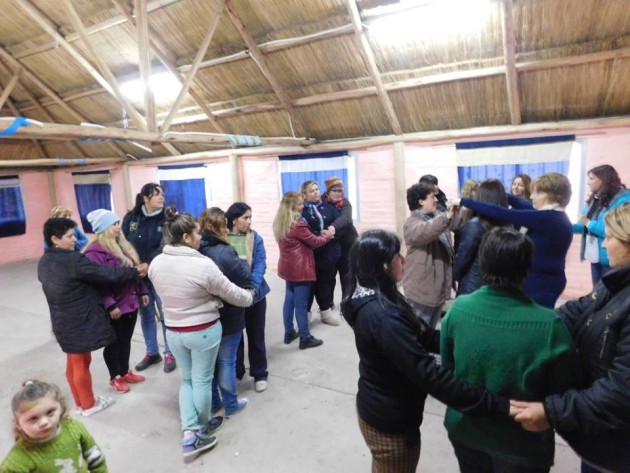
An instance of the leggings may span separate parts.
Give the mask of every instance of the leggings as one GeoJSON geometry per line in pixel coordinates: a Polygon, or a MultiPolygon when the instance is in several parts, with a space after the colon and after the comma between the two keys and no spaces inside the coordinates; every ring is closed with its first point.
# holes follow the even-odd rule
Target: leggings
{"type": "Polygon", "coordinates": [[[137,310],[129,313],[123,314],[117,319],[110,319],[111,324],[116,334],[116,340],[112,343],[104,348],[103,354],[104,360],[109,372],[110,379],[114,379],[117,376],[124,376],[129,370],[129,360],[131,348],[131,341],[137,318],[137,310]]]}

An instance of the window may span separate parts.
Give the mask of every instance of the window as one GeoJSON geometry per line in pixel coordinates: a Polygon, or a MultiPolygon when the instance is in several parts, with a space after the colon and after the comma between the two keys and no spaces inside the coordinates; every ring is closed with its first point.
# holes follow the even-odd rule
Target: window
{"type": "Polygon", "coordinates": [[[159,182],[164,191],[165,198],[169,205],[173,205],[177,208],[179,212],[186,212],[196,217],[200,216],[201,212],[206,208],[206,167],[202,164],[197,165],[162,166],[158,167],[158,176],[159,182]]]}
{"type": "Polygon", "coordinates": [[[26,220],[19,180],[19,176],[8,176],[6,177],[0,177],[0,237],[5,237],[26,234],[26,220]]]}
{"type": "Polygon", "coordinates": [[[340,178],[344,184],[344,194],[353,205],[353,218],[358,220],[358,198],[356,172],[356,158],[345,151],[324,153],[279,156],[279,168],[281,185],[283,194],[290,191],[300,192],[301,185],[304,181],[311,180],[316,181],[322,194],[326,192],[325,180],[331,177],[336,176],[340,178]]]}
{"type": "Polygon", "coordinates": [[[96,209],[101,209],[113,210],[110,176],[109,171],[101,171],[99,172],[81,172],[73,173],[73,178],[77,202],[81,223],[83,228],[86,233],[93,233],[93,229],[87,218],[87,214],[96,209]]]}

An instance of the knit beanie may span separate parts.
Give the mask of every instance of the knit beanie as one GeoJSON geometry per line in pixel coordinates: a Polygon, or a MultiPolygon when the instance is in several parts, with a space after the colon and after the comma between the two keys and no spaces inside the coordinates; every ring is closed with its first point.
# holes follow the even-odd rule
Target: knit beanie
{"type": "Polygon", "coordinates": [[[94,233],[101,233],[107,230],[113,224],[120,220],[118,216],[113,212],[109,210],[103,209],[98,209],[88,213],[87,218],[92,227],[94,233]]]}
{"type": "Polygon", "coordinates": [[[335,176],[334,176],[325,180],[326,190],[326,192],[328,192],[334,187],[343,187],[343,183],[339,177],[335,176]]]}

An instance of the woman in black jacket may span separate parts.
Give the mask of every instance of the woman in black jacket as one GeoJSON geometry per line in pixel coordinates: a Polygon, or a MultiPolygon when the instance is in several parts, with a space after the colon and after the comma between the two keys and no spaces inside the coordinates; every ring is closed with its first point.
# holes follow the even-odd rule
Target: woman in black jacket
{"type": "MultiPolygon", "coordinates": [[[[162,187],[156,183],[146,183],[136,196],[135,207],[125,215],[121,227],[124,235],[136,250],[141,261],[150,264],[153,259],[162,252],[162,242],[165,219],[164,207],[165,199],[162,187]]],[[[142,371],[153,365],[162,361],[158,346],[156,312],[162,324],[162,329],[164,340],[164,372],[172,372],[176,367],[176,361],[170,350],[167,340],[161,301],[150,280],[147,278],[146,283],[149,299],[148,305],[139,307],[140,321],[146,348],[146,353],[142,360],[134,367],[138,371],[142,371]]]]}
{"type": "Polygon", "coordinates": [[[587,473],[628,471],[630,467],[630,202],[611,210],[605,217],[606,235],[603,246],[607,251],[612,271],[604,275],[591,294],[567,303],[557,310],[576,342],[586,386],[580,390],[570,390],[563,394],[546,397],[543,403],[512,402],[514,406],[524,410],[515,417],[526,430],[539,431],[554,428],[568,443],[583,460],[582,472],[587,473]]]}
{"type": "Polygon", "coordinates": [[[76,240],[74,230],[77,224],[69,218],[51,218],[46,221],[43,228],[44,240],[48,246],[38,264],[38,278],[42,285],[50,311],[53,332],[62,350],[67,356],[66,375],[76,407],[86,417],[107,408],[113,401],[106,397],[95,397],[92,388],[92,380],[89,368],[91,361],[91,352],[106,346],[116,339],[98,287],[100,285],[105,287],[134,280],[140,275],[145,277],[148,267],[145,263],[133,267],[112,267],[96,264],[81,253],[74,251],[76,240]]]}
{"type": "MultiPolygon", "coordinates": [[[[223,331],[218,353],[215,371],[216,375],[213,381],[212,398],[212,411],[216,412],[225,406],[225,416],[231,416],[245,408],[249,401],[245,398],[238,399],[238,394],[236,376],[236,364],[238,347],[245,327],[245,307],[236,307],[223,301],[223,306],[219,309],[223,331]]],[[[224,275],[233,283],[242,288],[251,288],[250,279],[250,269],[246,260],[239,257],[234,247],[229,244],[226,239],[228,231],[226,214],[219,208],[213,207],[203,211],[199,219],[202,240],[199,252],[212,259],[224,275]]]]}
{"type": "Polygon", "coordinates": [[[439,352],[439,332],[428,327],[416,317],[414,311],[396,287],[402,276],[404,259],[400,253],[400,240],[394,233],[378,229],[363,232],[352,249],[350,259],[351,291],[342,304],[343,315],[353,329],[360,360],[357,402],[359,426],[366,442],[372,453],[372,472],[415,472],[420,453],[420,428],[427,394],[465,413],[507,416],[509,412],[508,399],[496,397],[481,388],[477,388],[455,379],[453,373],[440,367],[429,352],[439,352]]]}

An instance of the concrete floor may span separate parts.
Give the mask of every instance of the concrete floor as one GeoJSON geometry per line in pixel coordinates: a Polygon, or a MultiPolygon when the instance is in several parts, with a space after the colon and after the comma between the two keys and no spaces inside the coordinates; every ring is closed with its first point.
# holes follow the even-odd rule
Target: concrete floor
{"type": "MultiPolygon", "coordinates": [[[[315,321],[312,326],[313,335],[325,341],[323,347],[300,352],[297,341],[288,347],[282,343],[283,331],[281,315],[284,284],[274,275],[267,275],[273,292],[268,296],[267,341],[269,368],[269,389],[263,393],[253,391],[253,380],[246,376],[240,386],[241,394],[249,398],[250,404],[245,411],[228,420],[218,435],[218,447],[185,466],[181,456],[178,403],[179,370],[165,375],[160,364],[145,371],[147,381],[123,395],[110,394],[118,401],[111,408],[83,421],[104,451],[111,471],[158,472],[268,473],[365,472],[370,471],[370,455],[359,432],[355,415],[355,398],[358,375],[358,360],[351,330],[345,323],[338,327],[330,327],[315,321]]],[[[4,457],[12,445],[10,399],[24,379],[35,378],[57,383],[71,400],[65,377],[65,358],[51,334],[48,309],[36,273],[36,260],[0,267],[0,318],[2,322],[2,347],[0,360],[0,459],[4,457]]],[[[442,424],[445,406],[429,397],[422,427],[422,453],[418,471],[451,473],[458,471],[456,460],[442,424]]],[[[579,459],[562,441],[557,440],[555,473],[579,472],[579,459]]],[[[92,370],[95,394],[108,393],[108,375],[99,351],[93,354],[92,370]]],[[[133,342],[131,360],[134,365],[144,355],[144,344],[138,323],[133,342]]]]}

